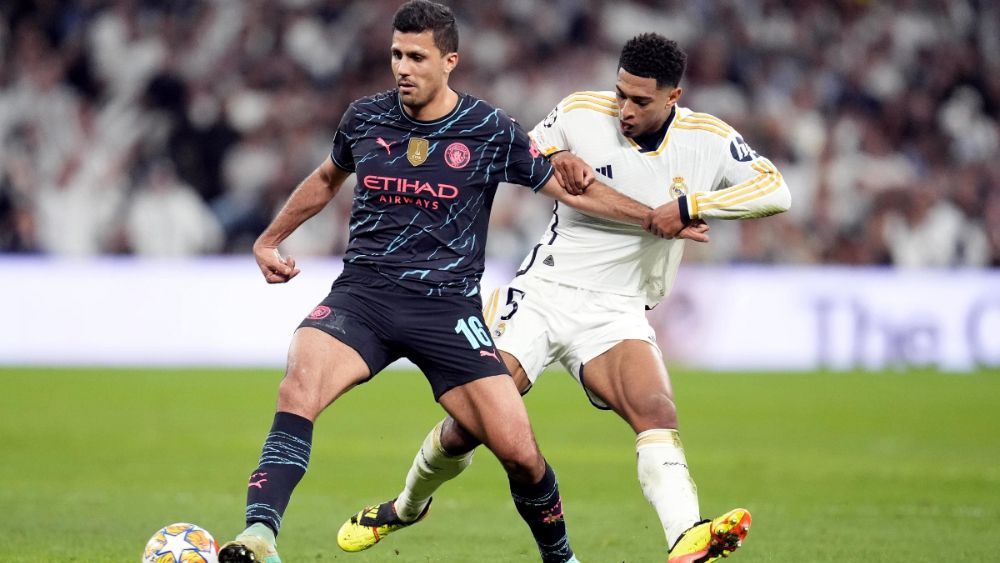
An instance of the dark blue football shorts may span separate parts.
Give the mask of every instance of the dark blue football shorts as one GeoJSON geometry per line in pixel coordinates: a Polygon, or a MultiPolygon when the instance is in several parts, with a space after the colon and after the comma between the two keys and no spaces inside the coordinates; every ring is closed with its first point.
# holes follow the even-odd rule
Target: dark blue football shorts
{"type": "Polygon", "coordinates": [[[356,350],[368,365],[372,377],[394,361],[405,356],[422,370],[431,385],[436,400],[448,390],[480,378],[508,373],[496,349],[482,316],[480,299],[461,296],[425,296],[401,288],[376,272],[357,266],[345,266],[344,272],[335,281],[329,294],[298,327],[316,327],[356,350]]]}

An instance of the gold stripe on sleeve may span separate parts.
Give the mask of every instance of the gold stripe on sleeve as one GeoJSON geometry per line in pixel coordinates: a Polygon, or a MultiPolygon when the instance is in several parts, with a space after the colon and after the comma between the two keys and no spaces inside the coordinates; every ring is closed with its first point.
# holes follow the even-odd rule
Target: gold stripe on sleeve
{"type": "Polygon", "coordinates": [[[680,121],[673,126],[674,128],[690,130],[700,130],[713,133],[727,139],[731,134],[712,125],[695,123],[695,124],[680,121]]]}
{"type": "Polygon", "coordinates": [[[708,123],[725,130],[733,131],[733,128],[726,122],[710,114],[704,113],[700,113],[694,112],[682,118],[683,121],[687,121],[708,123]]]}
{"type": "Polygon", "coordinates": [[[618,99],[611,95],[603,92],[577,92],[566,97],[568,98],[566,99],[579,97],[584,98],[593,98],[607,102],[610,102],[614,104],[618,104],[618,99]]]}
{"type": "Polygon", "coordinates": [[[762,166],[753,166],[756,171],[760,172],[759,176],[728,189],[713,193],[698,193],[695,198],[702,200],[698,202],[700,211],[736,206],[765,196],[779,189],[784,178],[770,162],[766,161],[762,166]]]}
{"type": "Polygon", "coordinates": [[[601,106],[595,105],[585,102],[575,102],[564,107],[562,111],[567,112],[579,109],[586,109],[614,117],[618,116],[618,112],[617,109],[611,110],[601,106]]]}

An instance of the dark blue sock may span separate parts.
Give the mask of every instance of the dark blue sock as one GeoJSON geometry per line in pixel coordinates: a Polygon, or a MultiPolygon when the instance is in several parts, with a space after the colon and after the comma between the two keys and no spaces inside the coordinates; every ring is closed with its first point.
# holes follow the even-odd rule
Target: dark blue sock
{"type": "Polygon", "coordinates": [[[251,475],[248,486],[246,516],[247,527],[256,522],[267,524],[277,536],[283,514],[287,506],[294,488],[305,474],[310,458],[313,423],[305,418],[288,412],[276,412],[273,424],[264,444],[258,467],[251,475]]]}
{"type": "Polygon", "coordinates": [[[570,547],[563,514],[561,500],[555,475],[551,467],[546,463],[545,473],[541,481],[533,485],[528,485],[509,480],[512,498],[519,513],[528,525],[535,539],[544,563],[564,563],[574,555],[570,547]]]}

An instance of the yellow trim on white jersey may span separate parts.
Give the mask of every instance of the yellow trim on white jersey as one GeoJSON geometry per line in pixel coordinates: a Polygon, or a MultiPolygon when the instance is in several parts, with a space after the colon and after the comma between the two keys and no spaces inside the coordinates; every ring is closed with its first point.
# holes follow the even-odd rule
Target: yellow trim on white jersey
{"type": "Polygon", "coordinates": [[[631,138],[625,137],[632,147],[644,156],[654,157],[660,155],[667,147],[670,135],[669,128],[660,144],[654,151],[642,152],[640,145],[631,138]]]}
{"type": "Polygon", "coordinates": [[[606,107],[608,109],[618,110],[619,108],[617,101],[611,98],[604,97],[587,94],[575,94],[565,98],[561,103],[561,105],[565,106],[581,102],[585,102],[606,107]]]}
{"type": "Polygon", "coordinates": [[[692,193],[687,199],[688,204],[689,208],[689,217],[693,219],[699,218],[699,207],[697,199],[697,193],[692,193]]]}
{"type": "Polygon", "coordinates": [[[691,113],[678,119],[675,126],[682,129],[707,131],[723,137],[727,138],[734,133],[734,129],[723,121],[709,114],[703,113],[691,113]]]}
{"type": "Polygon", "coordinates": [[[730,133],[707,124],[695,124],[679,123],[675,125],[678,129],[695,130],[699,130],[709,132],[725,138],[729,138],[730,133]]]}
{"type": "Polygon", "coordinates": [[[484,306],[483,311],[484,320],[487,327],[492,327],[499,306],[500,298],[500,289],[498,288],[493,290],[488,300],[484,306]]]}
{"type": "MultiPolygon", "coordinates": [[[[555,153],[566,149],[563,149],[554,145],[550,145],[544,148],[539,148],[539,151],[546,157],[550,156],[555,153]]],[[[528,132],[529,139],[536,144],[536,148],[541,146],[538,142],[533,133],[533,131],[528,132]]]]}
{"type": "Polygon", "coordinates": [[[587,109],[614,117],[618,117],[618,111],[617,107],[613,109],[592,102],[578,101],[579,102],[574,102],[563,107],[563,112],[566,113],[578,109],[587,109]]]}
{"type": "Polygon", "coordinates": [[[760,174],[751,179],[726,189],[715,192],[706,192],[696,193],[691,199],[694,203],[691,210],[691,216],[696,217],[703,211],[735,206],[752,200],[761,198],[775,191],[782,185],[783,177],[769,160],[761,159],[759,163],[754,163],[750,166],[760,174]]]}
{"type": "Polygon", "coordinates": [[[584,91],[580,92],[577,92],[566,97],[563,101],[564,104],[579,99],[588,99],[588,98],[603,102],[609,102],[613,104],[617,107],[617,99],[613,96],[601,92],[591,91],[584,91]]]}
{"type": "Polygon", "coordinates": [[[734,130],[728,123],[710,114],[693,112],[680,119],[683,121],[695,123],[703,123],[712,125],[718,128],[732,133],[734,130]]]}
{"type": "Polygon", "coordinates": [[[699,200],[699,207],[701,211],[731,206],[764,196],[773,191],[780,185],[780,176],[771,164],[760,166],[755,163],[750,166],[760,174],[756,177],[726,189],[714,192],[696,194],[699,200]]]}

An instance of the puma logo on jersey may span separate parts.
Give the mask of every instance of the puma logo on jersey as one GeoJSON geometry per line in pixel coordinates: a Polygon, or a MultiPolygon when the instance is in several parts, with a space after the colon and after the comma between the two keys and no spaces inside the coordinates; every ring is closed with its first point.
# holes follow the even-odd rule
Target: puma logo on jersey
{"type": "Polygon", "coordinates": [[[552,267],[554,267],[554,260],[552,255],[548,255],[543,261],[543,264],[552,267]]]}
{"type": "Polygon", "coordinates": [[[603,175],[611,180],[613,178],[613,174],[612,165],[609,164],[604,166],[595,168],[596,172],[603,175]]]}
{"type": "Polygon", "coordinates": [[[480,350],[479,352],[481,357],[491,357],[498,361],[499,362],[501,361],[497,355],[495,351],[480,350]]]}
{"type": "Polygon", "coordinates": [[[390,147],[392,143],[389,143],[384,140],[380,137],[376,138],[376,143],[381,146],[385,148],[387,152],[387,154],[391,155],[391,151],[390,147]]]}

